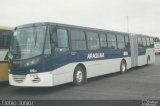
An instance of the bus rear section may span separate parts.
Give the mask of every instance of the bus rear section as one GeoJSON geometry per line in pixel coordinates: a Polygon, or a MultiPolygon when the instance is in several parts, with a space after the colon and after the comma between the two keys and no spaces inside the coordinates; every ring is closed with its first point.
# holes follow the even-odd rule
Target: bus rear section
{"type": "Polygon", "coordinates": [[[8,81],[8,68],[9,70],[8,66],[9,68],[8,63],[8,52],[10,44],[10,42],[13,32],[13,28],[11,27],[0,26],[0,81],[8,81]]]}
{"type": "Polygon", "coordinates": [[[154,44],[155,54],[160,54],[160,42],[154,42],[154,44]]]}
{"type": "Polygon", "coordinates": [[[146,36],[144,35],[132,34],[131,36],[130,34],[131,48],[131,66],[133,67],[146,65],[153,64],[155,63],[155,59],[154,44],[153,37],[146,36]]]}

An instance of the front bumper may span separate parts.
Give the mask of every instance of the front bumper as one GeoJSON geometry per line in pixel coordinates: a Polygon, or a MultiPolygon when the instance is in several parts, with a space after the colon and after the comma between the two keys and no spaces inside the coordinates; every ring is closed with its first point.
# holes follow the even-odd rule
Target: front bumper
{"type": "Polygon", "coordinates": [[[46,87],[53,86],[53,76],[51,72],[45,72],[43,73],[38,73],[23,75],[17,75],[9,74],[9,81],[10,85],[17,86],[32,87],[46,87]]]}

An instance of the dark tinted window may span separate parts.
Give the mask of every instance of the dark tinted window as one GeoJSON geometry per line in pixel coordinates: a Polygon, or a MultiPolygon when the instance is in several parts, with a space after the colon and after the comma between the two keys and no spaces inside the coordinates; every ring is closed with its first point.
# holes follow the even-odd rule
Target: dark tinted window
{"type": "Polygon", "coordinates": [[[150,47],[150,40],[147,36],[146,40],[147,42],[147,46],[150,47]]]}
{"type": "Polygon", "coordinates": [[[67,30],[63,29],[58,29],[57,32],[57,40],[58,44],[57,42],[58,46],[58,47],[55,48],[55,51],[56,55],[60,55],[58,54],[65,52],[69,50],[68,43],[68,37],[67,30]]]}
{"type": "Polygon", "coordinates": [[[125,36],[125,47],[126,49],[130,48],[129,36],[125,36]]]}
{"type": "Polygon", "coordinates": [[[150,43],[151,45],[149,46],[154,47],[154,42],[153,38],[150,38],[150,43]]]}
{"type": "Polygon", "coordinates": [[[51,46],[51,52],[53,56],[55,53],[55,46],[57,49],[58,45],[57,43],[57,39],[56,32],[57,34],[56,30],[56,27],[54,26],[50,26],[50,32],[49,30],[50,34],[50,38],[51,46]]]}
{"type": "Polygon", "coordinates": [[[102,33],[100,35],[100,40],[101,48],[103,49],[107,48],[107,40],[106,42],[107,38],[106,40],[106,35],[102,33]]]}
{"type": "Polygon", "coordinates": [[[93,50],[99,49],[100,48],[99,43],[99,38],[97,33],[89,32],[87,32],[87,37],[88,45],[88,49],[93,50]]]}
{"type": "Polygon", "coordinates": [[[124,49],[125,47],[125,43],[124,36],[122,35],[117,35],[117,41],[119,50],[120,49],[124,49]]]}
{"type": "Polygon", "coordinates": [[[71,39],[72,49],[75,50],[86,50],[86,46],[85,33],[81,31],[71,31],[71,39]]]}
{"type": "Polygon", "coordinates": [[[108,46],[108,48],[115,49],[117,49],[116,38],[117,37],[113,34],[107,34],[108,46]]]}
{"type": "Polygon", "coordinates": [[[9,47],[12,34],[12,31],[2,30],[0,30],[0,49],[8,49],[9,47]]]}
{"type": "Polygon", "coordinates": [[[59,29],[58,28],[57,33],[58,47],[63,48],[69,47],[68,46],[68,38],[67,31],[63,29],[59,29]]]}
{"type": "Polygon", "coordinates": [[[146,47],[146,38],[144,37],[142,37],[142,41],[143,47],[146,47]]]}
{"type": "Polygon", "coordinates": [[[138,39],[138,48],[142,48],[143,46],[142,41],[142,37],[139,36],[138,39]]]}

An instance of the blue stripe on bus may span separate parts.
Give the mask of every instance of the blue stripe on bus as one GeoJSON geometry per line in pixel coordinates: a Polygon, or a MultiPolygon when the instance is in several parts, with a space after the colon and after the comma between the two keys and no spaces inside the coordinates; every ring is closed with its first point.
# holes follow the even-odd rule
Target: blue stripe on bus
{"type": "Polygon", "coordinates": [[[79,63],[89,61],[101,60],[110,59],[118,58],[129,57],[131,56],[131,54],[130,50],[127,50],[128,54],[127,56],[123,56],[123,54],[124,50],[100,50],[102,51],[96,50],[98,51],[94,50],[93,51],[89,50],[90,51],[80,51],[70,52],[58,55],[58,56],[52,58],[50,57],[41,61],[39,64],[34,65],[30,67],[24,68],[19,69],[18,67],[14,69],[12,69],[11,73],[14,74],[14,73],[17,74],[28,74],[30,73],[30,69],[34,69],[37,70],[38,74],[40,72],[46,72],[54,70],[70,63],[79,62],[79,63]],[[99,58],[87,59],[87,57],[89,53],[104,53],[104,58],[99,58]]]}

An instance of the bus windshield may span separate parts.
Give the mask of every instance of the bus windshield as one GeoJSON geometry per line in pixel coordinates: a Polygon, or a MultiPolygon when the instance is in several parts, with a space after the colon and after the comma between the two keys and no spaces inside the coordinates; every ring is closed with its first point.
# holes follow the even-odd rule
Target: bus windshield
{"type": "Polygon", "coordinates": [[[43,50],[46,30],[46,26],[38,26],[36,27],[29,27],[16,29],[14,32],[14,35],[11,42],[10,52],[12,56],[12,58],[18,60],[31,58],[42,54],[43,50]]]}

